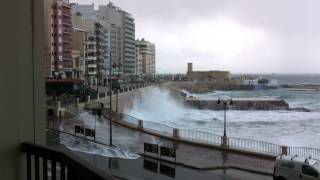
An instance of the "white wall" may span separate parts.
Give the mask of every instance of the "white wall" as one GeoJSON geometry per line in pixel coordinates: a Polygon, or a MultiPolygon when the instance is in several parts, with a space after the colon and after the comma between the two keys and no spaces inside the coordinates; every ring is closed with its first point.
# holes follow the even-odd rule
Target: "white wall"
{"type": "Polygon", "coordinates": [[[18,0],[1,1],[0,12],[0,19],[2,23],[0,30],[1,47],[0,54],[0,180],[25,179],[26,173],[24,169],[25,163],[25,157],[20,150],[20,146],[22,142],[33,142],[45,144],[45,129],[44,84],[43,73],[46,54],[45,43],[46,39],[43,10],[45,0],[18,0]],[[34,24],[32,24],[32,16],[34,16],[34,24]]]}

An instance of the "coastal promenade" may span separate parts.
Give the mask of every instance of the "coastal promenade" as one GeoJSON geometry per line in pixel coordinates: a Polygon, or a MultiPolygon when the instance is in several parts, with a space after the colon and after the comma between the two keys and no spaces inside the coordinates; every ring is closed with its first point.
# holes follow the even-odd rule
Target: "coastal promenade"
{"type": "MultiPolygon", "coordinates": [[[[183,166],[201,170],[210,170],[233,169],[240,170],[246,173],[261,174],[268,176],[272,176],[273,168],[274,158],[270,157],[254,155],[250,155],[246,153],[235,152],[201,146],[193,145],[192,144],[174,141],[137,131],[128,128],[115,123],[113,123],[113,143],[117,146],[132,153],[143,154],[143,143],[151,143],[169,147],[175,147],[177,156],[176,163],[183,166]]],[[[90,127],[94,126],[94,122],[96,119],[96,142],[103,144],[108,145],[109,141],[109,131],[108,120],[105,118],[98,118],[84,111],[82,114],[74,118],[66,119],[60,121],[54,120],[50,120],[49,125],[50,129],[60,130],[71,135],[74,135],[74,124],[90,127]]],[[[153,157],[156,159],[159,157],[153,157]]]]}
{"type": "MultiPolygon", "coordinates": [[[[176,129],[152,122],[138,120],[133,117],[128,117],[124,114],[115,114],[113,116],[113,143],[119,148],[128,152],[140,154],[144,157],[152,156],[151,154],[143,155],[143,144],[148,143],[157,144],[161,146],[171,147],[177,149],[177,158],[176,165],[187,168],[194,169],[201,171],[237,170],[247,175],[262,175],[267,177],[271,177],[273,169],[274,158],[284,152],[291,155],[304,152],[300,150],[307,150],[305,155],[309,156],[312,151],[315,155],[319,155],[318,150],[314,149],[299,148],[289,147],[284,151],[283,146],[265,142],[246,139],[228,137],[227,148],[222,141],[221,136],[199,131],[176,129]]],[[[67,118],[59,120],[55,119],[51,119],[48,124],[50,132],[56,132],[64,134],[74,137],[75,134],[74,129],[75,125],[80,125],[86,128],[96,129],[96,136],[95,141],[89,139],[85,140],[93,143],[102,145],[108,148],[109,140],[109,120],[107,112],[104,117],[100,118],[79,107],[78,111],[72,111],[74,117],[67,118]]],[[[133,103],[128,103],[128,99],[132,99],[140,95],[142,90],[134,88],[119,96],[119,100],[125,102],[129,106],[133,103]]],[[[105,100],[105,108],[108,108],[108,103],[109,97],[95,101],[85,103],[93,106],[84,106],[90,111],[99,107],[99,103],[105,100]]],[[[58,139],[57,143],[75,151],[81,151],[81,148],[77,150],[78,146],[71,146],[58,139]]],[[[153,155],[153,159],[159,160],[159,157],[153,155]]],[[[113,105],[117,97],[112,97],[113,105]]],[[[255,178],[259,180],[265,178],[255,178]]],[[[71,109],[66,108],[67,112],[71,109]]],[[[94,153],[99,154],[93,149],[94,153]]],[[[111,154],[115,152],[110,151],[111,154]]]]}

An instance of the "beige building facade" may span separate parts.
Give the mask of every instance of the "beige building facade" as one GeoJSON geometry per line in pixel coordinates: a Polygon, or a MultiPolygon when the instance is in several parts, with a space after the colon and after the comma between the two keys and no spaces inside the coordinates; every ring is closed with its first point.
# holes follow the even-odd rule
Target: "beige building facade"
{"type": "Polygon", "coordinates": [[[91,84],[96,84],[97,80],[98,67],[97,56],[97,40],[95,32],[95,21],[86,19],[85,17],[80,14],[77,14],[72,16],[72,22],[75,30],[76,29],[81,29],[86,32],[84,47],[85,49],[85,77],[86,83],[91,84]]]}
{"type": "Polygon", "coordinates": [[[141,40],[137,39],[139,40],[136,40],[136,55],[137,75],[155,76],[156,72],[156,62],[155,45],[152,43],[143,39],[141,40]]]}
{"type": "Polygon", "coordinates": [[[231,80],[231,75],[229,71],[193,71],[193,65],[192,63],[188,63],[188,67],[187,76],[188,80],[199,81],[227,81],[231,80]]]}
{"type": "Polygon", "coordinates": [[[86,50],[85,46],[86,38],[86,31],[85,31],[81,29],[74,28],[74,31],[72,35],[72,53],[74,72],[74,79],[86,80],[85,79],[85,60],[86,50]]]}

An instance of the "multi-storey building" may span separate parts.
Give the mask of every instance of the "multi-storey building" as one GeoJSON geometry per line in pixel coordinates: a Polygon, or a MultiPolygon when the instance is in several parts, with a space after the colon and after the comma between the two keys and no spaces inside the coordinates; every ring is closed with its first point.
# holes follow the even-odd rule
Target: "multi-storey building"
{"type": "Polygon", "coordinates": [[[122,66],[114,70],[118,73],[123,77],[136,74],[136,57],[135,52],[136,54],[135,45],[135,24],[134,19],[131,14],[128,13],[113,5],[113,3],[110,3],[106,6],[100,6],[98,12],[98,20],[105,21],[109,22],[111,27],[110,32],[110,37],[111,59],[113,63],[121,64],[122,66]]]}
{"type": "Polygon", "coordinates": [[[136,52],[138,53],[136,57],[137,57],[137,74],[139,75],[143,74],[144,75],[151,76],[153,77],[155,75],[156,71],[155,49],[155,45],[154,44],[144,40],[144,39],[140,40],[136,40],[136,52]]]}
{"type": "Polygon", "coordinates": [[[107,28],[109,24],[108,23],[100,22],[102,23],[98,22],[95,25],[95,29],[97,40],[97,55],[98,75],[97,73],[98,81],[101,85],[102,83],[107,81],[107,77],[108,73],[107,71],[109,68],[109,37],[108,28],[107,28]]]}
{"type": "Polygon", "coordinates": [[[86,83],[91,84],[96,84],[97,80],[97,44],[95,30],[95,21],[91,20],[87,20],[86,17],[82,16],[80,13],[76,13],[78,14],[72,16],[72,19],[74,28],[81,29],[85,31],[86,32],[85,41],[84,46],[85,44],[85,77],[86,83]]]}
{"type": "Polygon", "coordinates": [[[82,29],[76,28],[75,27],[72,36],[72,55],[74,66],[74,79],[86,80],[85,79],[85,67],[86,49],[86,45],[85,47],[86,39],[86,31],[82,29]]]}
{"type": "Polygon", "coordinates": [[[143,60],[141,50],[139,47],[139,43],[140,42],[136,41],[136,75],[142,76],[143,74],[143,60]]]}
{"type": "Polygon", "coordinates": [[[48,71],[51,71],[47,75],[58,78],[73,78],[73,69],[72,50],[71,45],[72,47],[72,24],[71,17],[72,19],[71,11],[71,7],[67,0],[52,0],[51,3],[51,45],[50,43],[51,49],[51,54],[50,63],[48,63],[48,71]]]}
{"type": "Polygon", "coordinates": [[[86,21],[90,22],[90,27],[85,27],[89,24],[86,22],[83,28],[87,30],[87,36],[91,36],[87,38],[87,68],[88,77],[92,82],[93,74],[97,77],[95,77],[100,84],[106,79],[106,75],[109,64],[109,32],[110,24],[105,21],[99,21],[97,17],[96,11],[94,9],[94,5],[84,5],[72,4],[72,14],[75,16],[82,16],[82,21],[86,21]],[[95,50],[91,41],[95,39],[95,50]]]}
{"type": "Polygon", "coordinates": [[[136,58],[135,51],[135,27],[134,18],[128,13],[123,11],[123,16],[124,22],[123,26],[124,32],[124,71],[125,74],[135,74],[136,68],[135,70],[136,64],[135,66],[136,62],[135,56],[136,58]]]}

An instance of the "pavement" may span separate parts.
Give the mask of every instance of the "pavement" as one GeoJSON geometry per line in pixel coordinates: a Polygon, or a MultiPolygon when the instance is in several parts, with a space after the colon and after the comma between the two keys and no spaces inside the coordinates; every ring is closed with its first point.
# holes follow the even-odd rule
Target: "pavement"
{"type": "Polygon", "coordinates": [[[106,173],[110,175],[111,174],[118,179],[143,180],[193,180],[197,179],[206,180],[272,180],[272,176],[268,176],[260,174],[229,168],[210,170],[201,170],[183,166],[178,164],[170,163],[146,157],[140,157],[140,158],[131,160],[119,158],[112,158],[95,154],[86,153],[79,151],[74,151],[67,148],[64,145],[54,142],[54,139],[58,139],[59,135],[55,132],[48,132],[49,145],[54,148],[57,148],[63,151],[68,151],[72,153],[75,157],[78,157],[85,161],[87,161],[89,165],[106,173]]]}
{"type": "MultiPolygon", "coordinates": [[[[164,146],[176,148],[176,153],[177,155],[176,162],[179,166],[191,169],[196,169],[200,171],[217,171],[226,170],[252,174],[254,177],[259,175],[265,177],[260,179],[267,179],[271,177],[273,170],[274,160],[270,158],[262,157],[216,149],[178,142],[171,141],[166,139],[147,134],[121,126],[117,124],[113,123],[112,129],[113,139],[113,144],[123,149],[132,153],[143,154],[143,143],[152,143],[164,146]]],[[[62,130],[67,133],[74,134],[74,125],[82,125],[88,128],[94,129],[96,126],[96,142],[108,145],[109,143],[109,121],[102,117],[100,118],[87,112],[81,112],[79,115],[73,118],[63,119],[59,121],[54,119],[49,120],[49,128],[58,129],[62,130]]],[[[157,156],[150,154],[147,156],[153,156],[157,160],[157,156]]],[[[165,159],[169,161],[175,161],[172,159],[165,159]]]]}

